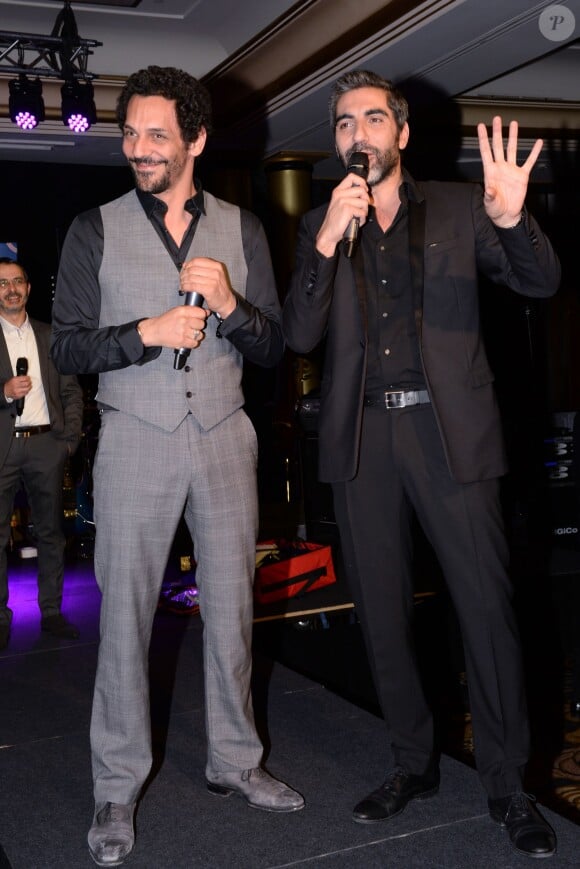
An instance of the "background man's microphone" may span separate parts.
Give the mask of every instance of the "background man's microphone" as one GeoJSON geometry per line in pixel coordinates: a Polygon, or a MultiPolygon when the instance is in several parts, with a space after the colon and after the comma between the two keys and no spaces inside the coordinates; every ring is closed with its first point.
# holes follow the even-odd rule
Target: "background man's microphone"
{"type": "MultiPolygon", "coordinates": [[[[28,370],[28,362],[27,358],[23,357],[18,357],[16,364],[16,376],[23,376],[27,374],[28,370]]],[[[18,416],[22,415],[24,407],[24,397],[15,400],[15,409],[18,416]]]]}
{"type": "MultiPolygon", "coordinates": [[[[361,152],[356,152],[351,155],[347,168],[347,174],[354,174],[360,177],[366,181],[369,173],[369,161],[368,154],[361,152]]],[[[352,257],[354,253],[358,239],[360,225],[360,221],[358,217],[353,217],[350,221],[343,237],[344,250],[345,254],[348,258],[352,257]]]]}
{"type": "MultiPolygon", "coordinates": [[[[190,348],[181,348],[174,351],[174,370],[181,370],[184,366],[186,361],[190,353],[190,348]]],[[[184,305],[187,306],[203,306],[204,298],[199,292],[188,292],[185,294],[184,305]]]]}

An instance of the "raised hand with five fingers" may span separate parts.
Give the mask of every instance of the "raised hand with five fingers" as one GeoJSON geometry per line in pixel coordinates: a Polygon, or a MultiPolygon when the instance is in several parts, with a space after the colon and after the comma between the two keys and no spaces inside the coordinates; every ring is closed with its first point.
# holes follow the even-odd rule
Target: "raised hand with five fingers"
{"type": "Polygon", "coordinates": [[[518,124],[515,120],[510,122],[507,146],[505,153],[501,117],[495,116],[492,122],[492,140],[490,144],[485,123],[479,123],[477,129],[484,174],[484,207],[489,217],[499,228],[512,228],[519,223],[527,191],[530,173],[538,158],[543,146],[543,139],[536,140],[526,160],[521,166],[517,166],[518,124]]]}

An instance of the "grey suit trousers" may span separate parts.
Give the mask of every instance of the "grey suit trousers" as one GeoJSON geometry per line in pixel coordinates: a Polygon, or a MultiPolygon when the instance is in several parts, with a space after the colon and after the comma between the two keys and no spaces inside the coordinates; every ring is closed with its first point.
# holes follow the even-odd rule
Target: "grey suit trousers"
{"type": "Polygon", "coordinates": [[[256,481],[257,443],[254,428],[241,409],[208,432],[202,431],[191,415],[172,434],[118,411],[104,411],[94,470],[94,511],[96,527],[95,572],[102,595],[99,653],[91,725],[91,741],[95,802],[135,802],[152,765],[148,657],[153,621],[169,552],[183,509],[193,542],[203,630],[207,756],[206,774],[259,767],[263,750],[255,728],[250,691],[251,666],[252,596],[258,516],[256,481]]]}

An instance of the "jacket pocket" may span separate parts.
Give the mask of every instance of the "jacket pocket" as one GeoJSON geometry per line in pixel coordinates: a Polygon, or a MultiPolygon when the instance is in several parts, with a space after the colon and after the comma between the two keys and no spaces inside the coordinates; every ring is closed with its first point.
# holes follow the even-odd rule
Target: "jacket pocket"
{"type": "Polygon", "coordinates": [[[459,240],[458,236],[454,234],[455,235],[451,236],[436,238],[430,241],[425,241],[425,250],[428,255],[435,255],[440,252],[448,251],[449,249],[456,248],[459,244],[459,240]]]}

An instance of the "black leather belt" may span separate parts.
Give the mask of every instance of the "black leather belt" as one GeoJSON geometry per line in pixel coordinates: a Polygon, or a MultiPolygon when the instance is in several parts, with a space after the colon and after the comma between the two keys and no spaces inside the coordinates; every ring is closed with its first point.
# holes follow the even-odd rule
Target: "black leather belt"
{"type": "Polygon", "coordinates": [[[381,407],[387,410],[402,408],[419,404],[423,404],[430,403],[429,393],[425,390],[403,390],[399,391],[385,391],[381,396],[375,397],[365,397],[364,402],[365,406],[370,407],[381,407]]]}
{"type": "Polygon", "coordinates": [[[39,434],[45,433],[51,430],[51,425],[40,425],[36,426],[26,427],[14,429],[13,436],[17,438],[27,438],[39,434]]]}

